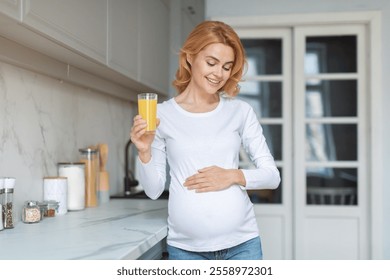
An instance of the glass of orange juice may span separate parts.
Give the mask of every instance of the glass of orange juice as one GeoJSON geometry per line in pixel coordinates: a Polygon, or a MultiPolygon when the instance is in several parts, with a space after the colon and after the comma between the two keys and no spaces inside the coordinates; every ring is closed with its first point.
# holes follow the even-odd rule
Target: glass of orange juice
{"type": "Polygon", "coordinates": [[[147,126],[146,131],[148,132],[152,132],[156,130],[157,105],[157,101],[158,97],[156,93],[142,93],[138,94],[138,111],[142,118],[147,121],[147,126]]]}

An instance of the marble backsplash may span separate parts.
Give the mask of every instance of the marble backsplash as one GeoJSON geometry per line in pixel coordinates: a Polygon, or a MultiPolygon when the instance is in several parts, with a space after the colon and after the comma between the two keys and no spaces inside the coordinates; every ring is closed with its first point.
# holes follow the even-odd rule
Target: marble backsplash
{"type": "Polygon", "coordinates": [[[57,176],[57,162],[73,162],[79,160],[79,148],[106,142],[109,148],[107,167],[110,177],[110,193],[115,194],[123,189],[124,165],[124,149],[128,138],[131,121],[136,109],[134,104],[115,97],[93,91],[60,81],[4,63],[0,62],[0,176],[16,177],[16,185],[14,194],[15,222],[20,222],[20,215],[22,206],[25,200],[43,200],[43,176],[57,176]]]}

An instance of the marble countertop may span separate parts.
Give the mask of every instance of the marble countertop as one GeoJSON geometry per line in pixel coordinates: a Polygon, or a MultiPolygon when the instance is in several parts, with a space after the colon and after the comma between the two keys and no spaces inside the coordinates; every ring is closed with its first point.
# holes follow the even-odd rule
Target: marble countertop
{"type": "Polygon", "coordinates": [[[111,260],[124,259],[137,259],[167,236],[167,200],[133,199],[112,199],[107,203],[94,208],[87,208],[81,211],[73,211],[61,216],[51,217],[46,217],[38,223],[34,224],[16,223],[14,228],[0,231],[0,259],[17,260],[43,259],[47,260],[86,259],[107,259],[111,260]]]}

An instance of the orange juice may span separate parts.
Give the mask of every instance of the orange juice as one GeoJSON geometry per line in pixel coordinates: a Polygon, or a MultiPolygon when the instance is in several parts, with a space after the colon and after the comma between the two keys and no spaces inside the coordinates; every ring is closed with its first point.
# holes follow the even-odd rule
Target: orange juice
{"type": "Polygon", "coordinates": [[[157,102],[157,94],[153,93],[143,93],[138,95],[138,108],[139,114],[143,119],[147,121],[147,126],[146,131],[155,131],[156,129],[156,124],[157,102]]]}

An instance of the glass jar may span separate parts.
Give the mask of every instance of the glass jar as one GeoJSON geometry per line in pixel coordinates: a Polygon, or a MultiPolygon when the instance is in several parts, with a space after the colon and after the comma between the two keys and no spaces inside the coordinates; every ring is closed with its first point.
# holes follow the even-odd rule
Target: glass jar
{"type": "Polygon", "coordinates": [[[13,210],[13,196],[16,179],[11,177],[5,177],[4,180],[4,187],[3,202],[2,206],[3,210],[3,224],[5,229],[9,229],[14,227],[13,210]]]}
{"type": "Polygon", "coordinates": [[[41,219],[41,213],[40,208],[37,201],[26,201],[23,208],[22,215],[22,221],[25,223],[36,223],[40,221],[41,219]]]}
{"type": "Polygon", "coordinates": [[[58,213],[59,206],[59,202],[52,200],[44,201],[46,204],[47,202],[47,209],[44,215],[46,217],[55,217],[58,213]]]}
{"type": "Polygon", "coordinates": [[[0,178],[0,230],[1,232],[4,228],[3,219],[3,210],[2,206],[4,202],[3,201],[4,185],[4,178],[0,178]]]}
{"type": "Polygon", "coordinates": [[[88,148],[86,149],[79,149],[80,153],[81,159],[80,161],[85,163],[85,207],[96,207],[98,204],[98,199],[97,192],[98,188],[99,172],[99,154],[97,149],[88,148]]]}

